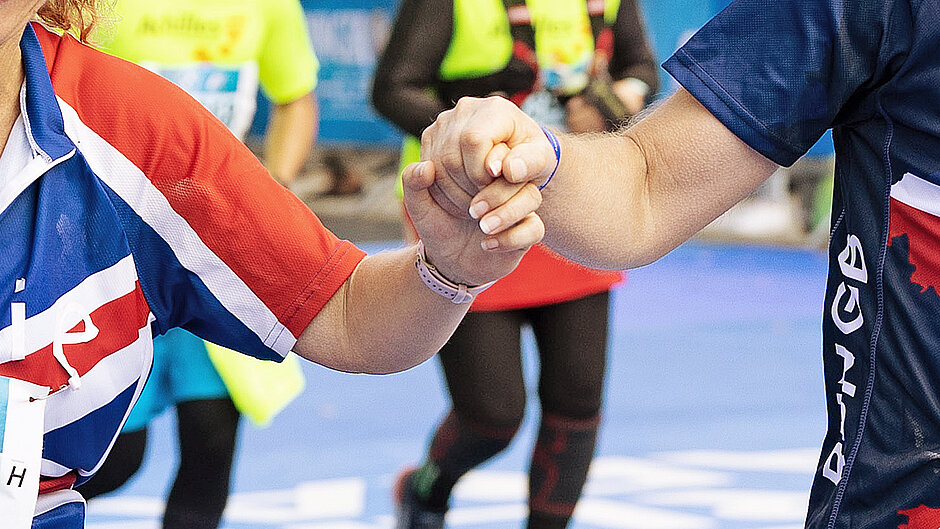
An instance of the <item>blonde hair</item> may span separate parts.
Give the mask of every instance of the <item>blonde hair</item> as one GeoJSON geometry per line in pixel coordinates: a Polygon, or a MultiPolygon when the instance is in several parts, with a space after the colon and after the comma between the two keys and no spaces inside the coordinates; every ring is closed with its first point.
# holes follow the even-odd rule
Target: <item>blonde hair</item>
{"type": "Polygon", "coordinates": [[[97,0],[48,0],[38,11],[37,18],[45,24],[54,29],[72,33],[83,41],[87,41],[98,19],[97,0]]]}

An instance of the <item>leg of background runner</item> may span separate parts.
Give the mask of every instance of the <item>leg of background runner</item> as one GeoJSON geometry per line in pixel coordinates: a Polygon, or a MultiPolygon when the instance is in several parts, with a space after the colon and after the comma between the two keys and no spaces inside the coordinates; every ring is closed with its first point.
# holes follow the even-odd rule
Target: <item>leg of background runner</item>
{"type": "Polygon", "coordinates": [[[438,428],[432,441],[427,461],[415,476],[416,492],[426,503],[428,508],[440,511],[445,509],[454,485],[467,472],[496,455],[508,446],[523,419],[525,407],[525,393],[520,350],[520,317],[517,312],[501,312],[469,313],[439,355],[453,406],[452,410],[438,428]]]}
{"type": "Polygon", "coordinates": [[[105,462],[96,474],[87,482],[75,489],[87,500],[115,491],[122,486],[140,469],[143,459],[147,442],[147,427],[143,429],[131,432],[123,432],[117,438],[114,445],[105,462]]]}
{"type": "Polygon", "coordinates": [[[539,396],[542,408],[542,418],[530,469],[530,510],[529,529],[560,529],[567,527],[586,480],[596,443],[606,363],[609,293],[605,292],[577,300],[528,310],[540,353],[539,396]]]}
{"type": "Polygon", "coordinates": [[[179,402],[177,406],[179,431],[180,463],[167,503],[163,524],[163,529],[212,529],[218,527],[227,501],[239,419],[239,413],[229,398],[179,402]]]}

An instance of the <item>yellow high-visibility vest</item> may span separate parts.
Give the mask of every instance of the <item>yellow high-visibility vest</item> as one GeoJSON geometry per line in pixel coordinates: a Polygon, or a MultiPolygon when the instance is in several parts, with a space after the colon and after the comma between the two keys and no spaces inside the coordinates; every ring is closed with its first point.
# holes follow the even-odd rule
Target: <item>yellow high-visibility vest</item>
{"type": "MultiPolygon", "coordinates": [[[[507,66],[512,55],[513,41],[508,17],[503,0],[453,0],[453,33],[448,50],[440,66],[439,75],[441,80],[450,81],[480,77],[498,72],[507,66]]],[[[586,0],[525,0],[535,30],[535,50],[541,67],[572,61],[585,55],[593,55],[595,45],[586,0]]],[[[404,138],[400,161],[400,172],[409,164],[420,160],[420,140],[409,135],[404,138]]],[[[605,21],[609,26],[615,22],[621,0],[605,0],[605,21]]]]}

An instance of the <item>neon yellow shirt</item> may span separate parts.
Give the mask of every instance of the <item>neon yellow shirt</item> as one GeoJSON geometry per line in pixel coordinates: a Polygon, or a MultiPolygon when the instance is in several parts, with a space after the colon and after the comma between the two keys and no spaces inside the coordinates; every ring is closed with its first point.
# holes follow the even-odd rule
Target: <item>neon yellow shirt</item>
{"type": "Polygon", "coordinates": [[[318,63],[311,46],[302,7],[296,0],[117,0],[114,7],[115,21],[113,28],[97,37],[104,51],[151,69],[179,85],[207,107],[240,138],[247,132],[255,111],[255,97],[259,84],[269,98],[277,104],[290,102],[311,92],[315,88],[318,63]]]}

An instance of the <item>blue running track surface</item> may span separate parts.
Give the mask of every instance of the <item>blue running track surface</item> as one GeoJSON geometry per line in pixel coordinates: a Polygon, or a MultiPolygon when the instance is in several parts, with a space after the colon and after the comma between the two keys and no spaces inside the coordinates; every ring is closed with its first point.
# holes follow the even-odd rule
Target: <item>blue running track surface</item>
{"type": "MultiPolygon", "coordinates": [[[[610,363],[603,424],[596,459],[571,529],[797,529],[802,527],[812,474],[826,425],[820,347],[826,260],[823,252],[769,247],[716,245],[695,242],[684,245],[655,264],[630,272],[627,283],[614,292],[611,326],[610,363]]],[[[419,462],[431,431],[447,407],[437,362],[433,360],[407,372],[388,376],[348,375],[307,363],[305,393],[263,430],[243,422],[232,496],[223,526],[228,529],[376,529],[392,527],[391,488],[398,469],[419,462]]],[[[526,512],[526,468],[535,433],[537,409],[530,409],[525,426],[506,454],[466,477],[457,487],[447,527],[466,529],[523,528],[526,512]]],[[[158,529],[163,497],[176,464],[174,416],[168,412],[153,422],[144,469],[118,494],[90,503],[88,529],[158,529]]],[[[536,365],[532,337],[524,336],[530,383],[535,381],[536,365]]],[[[398,244],[365,245],[371,253],[398,244]]]]}

